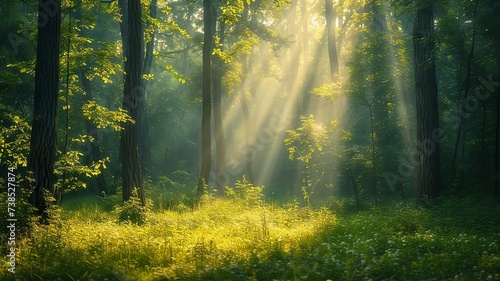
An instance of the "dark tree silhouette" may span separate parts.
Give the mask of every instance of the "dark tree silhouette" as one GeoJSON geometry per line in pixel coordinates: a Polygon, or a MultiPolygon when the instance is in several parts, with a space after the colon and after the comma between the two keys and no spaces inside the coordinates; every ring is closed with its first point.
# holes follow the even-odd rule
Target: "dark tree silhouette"
{"type": "Polygon", "coordinates": [[[417,187],[416,202],[417,206],[422,204],[423,200],[435,198],[439,196],[441,190],[440,181],[440,163],[439,144],[435,139],[434,133],[439,127],[438,100],[437,96],[438,92],[436,73],[434,47],[434,24],[433,3],[428,3],[417,10],[413,36],[415,77],[416,102],[417,120],[417,141],[419,148],[420,163],[417,167],[417,187]]]}
{"type": "MultiPolygon", "coordinates": [[[[126,54],[125,73],[126,71],[124,90],[123,108],[134,120],[138,120],[138,106],[142,98],[141,84],[143,55],[143,43],[141,15],[141,5],[139,0],[129,0],[127,5],[128,23],[128,50],[126,54]]],[[[127,122],[123,125],[124,129],[121,133],[120,148],[122,167],[122,197],[124,201],[128,201],[132,195],[133,190],[136,189],[142,204],[145,204],[142,174],[141,167],[138,135],[139,129],[138,123],[127,122]]]]}
{"type": "Polygon", "coordinates": [[[54,190],[54,168],[56,149],[56,113],[59,85],[59,60],[61,15],[60,0],[40,0],[38,10],[38,27],[37,50],[37,57],[35,69],[35,83],[34,110],[31,139],[30,142],[30,153],[28,159],[28,170],[33,173],[34,186],[30,201],[38,210],[38,214],[47,219],[46,209],[48,205],[44,196],[46,190],[53,196],[54,190]]]}
{"type": "MultiPolygon", "coordinates": [[[[226,149],[223,124],[222,109],[222,80],[224,72],[224,60],[218,56],[213,56],[213,63],[214,66],[212,76],[214,107],[214,126],[215,156],[215,185],[219,191],[223,191],[223,189],[227,179],[224,178],[226,174],[224,171],[225,169],[226,149]]],[[[217,21],[218,14],[216,15],[218,9],[219,1],[213,6],[214,14],[212,18],[212,33],[217,35],[219,39],[220,48],[222,51],[225,38],[225,24],[223,19],[218,21],[217,21]],[[216,29],[218,23],[219,30],[216,29]]]]}
{"type": "Polygon", "coordinates": [[[339,66],[337,53],[336,42],[336,36],[335,32],[336,24],[335,20],[336,20],[335,10],[334,9],[332,0],[325,0],[325,7],[326,29],[328,41],[328,49],[329,59],[330,71],[332,76],[339,73],[339,66]]]}
{"type": "Polygon", "coordinates": [[[202,160],[201,173],[198,185],[197,194],[200,195],[204,192],[204,184],[208,184],[211,167],[211,80],[211,69],[212,37],[212,32],[211,28],[212,22],[211,0],[203,0],[204,26],[203,56],[202,59],[203,63],[202,86],[202,99],[203,97],[202,106],[203,106],[202,113],[202,160]]]}

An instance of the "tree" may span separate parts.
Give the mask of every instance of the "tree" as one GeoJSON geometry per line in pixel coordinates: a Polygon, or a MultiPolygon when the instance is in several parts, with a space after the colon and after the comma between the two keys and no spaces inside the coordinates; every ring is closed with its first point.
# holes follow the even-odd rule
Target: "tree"
{"type": "Polygon", "coordinates": [[[56,114],[59,86],[59,57],[61,10],[59,0],[39,0],[38,5],[38,25],[37,56],[35,73],[34,117],[32,127],[32,131],[30,143],[30,152],[28,160],[28,170],[33,173],[33,191],[31,195],[30,201],[38,210],[38,215],[41,215],[43,219],[47,218],[47,202],[44,193],[48,191],[52,196],[54,192],[54,184],[55,180],[53,176],[56,150],[56,114]]]}
{"type": "Polygon", "coordinates": [[[128,51],[126,52],[124,96],[122,105],[125,110],[135,122],[127,122],[123,125],[124,129],[121,133],[120,147],[120,151],[122,163],[122,195],[123,201],[129,201],[135,188],[143,206],[145,203],[143,184],[138,137],[139,127],[137,122],[138,118],[138,106],[141,101],[142,93],[140,88],[142,76],[143,48],[143,37],[141,17],[141,5],[139,0],[129,0],[127,7],[128,23],[127,21],[128,35],[128,51]]]}
{"type": "MultiPolygon", "coordinates": [[[[138,122],[140,126],[140,132],[139,137],[141,157],[141,166],[144,172],[146,171],[150,164],[152,158],[151,155],[151,150],[149,138],[149,120],[146,108],[146,89],[148,82],[144,77],[141,81],[141,86],[140,88],[142,97],[140,101],[138,122]]],[[[153,22],[157,17],[157,0],[151,0],[149,7],[150,12],[148,22],[148,28],[152,29],[149,40],[146,42],[144,62],[142,70],[142,74],[145,75],[150,74],[153,62],[155,42],[156,27],[153,22]]]]}
{"type": "MultiPolygon", "coordinates": [[[[99,162],[101,159],[100,142],[100,138],[97,132],[97,126],[87,118],[85,120],[85,128],[87,135],[92,137],[93,141],[89,143],[90,152],[88,156],[87,162],[89,165],[93,162],[99,162]]],[[[90,71],[90,67],[86,67],[79,73],[79,77],[82,87],[83,91],[85,92],[84,101],[87,102],[94,100],[92,88],[92,82],[85,76],[86,72],[90,71]]],[[[100,196],[104,196],[109,193],[103,173],[96,176],[96,182],[98,190],[100,196]]],[[[85,28],[82,22],[82,7],[77,7],[74,16],[77,25],[79,25],[80,35],[83,36],[88,36],[85,28]]]]}
{"type": "Polygon", "coordinates": [[[336,30],[336,19],[335,10],[333,6],[333,0],[325,0],[325,9],[326,29],[328,40],[328,49],[329,59],[330,71],[332,76],[339,73],[339,66],[337,54],[335,28],[336,30]]]}
{"type": "Polygon", "coordinates": [[[199,179],[197,193],[199,197],[204,191],[204,185],[208,184],[211,166],[211,80],[211,64],[212,42],[212,31],[211,27],[212,23],[212,6],[210,0],[203,0],[203,11],[204,29],[203,52],[202,62],[203,66],[202,83],[202,130],[202,157],[201,174],[199,179]]]}
{"type": "MultiPolygon", "coordinates": [[[[85,119],[85,127],[88,135],[93,138],[93,142],[90,143],[90,155],[88,162],[97,162],[101,159],[100,144],[100,138],[97,132],[97,126],[87,119],[85,119]]],[[[88,102],[93,100],[93,97],[91,81],[85,76],[85,73],[80,73],[80,77],[83,89],[85,92],[86,101],[88,102]]],[[[103,172],[96,176],[96,181],[100,197],[101,196],[105,196],[105,194],[109,193],[107,187],[103,172]]]]}
{"type": "Polygon", "coordinates": [[[441,191],[439,143],[435,139],[436,131],[439,127],[438,102],[438,88],[436,74],[434,47],[434,20],[433,3],[422,5],[416,12],[416,19],[413,34],[414,58],[415,83],[416,99],[417,125],[417,144],[419,144],[419,151],[420,163],[416,170],[417,176],[416,206],[422,205],[423,201],[427,199],[433,199],[439,196],[441,191]]]}
{"type": "MultiPolygon", "coordinates": [[[[222,80],[224,72],[224,60],[219,56],[213,56],[213,63],[214,66],[212,76],[213,89],[214,107],[214,136],[216,152],[215,159],[215,183],[217,188],[222,191],[224,187],[225,180],[218,177],[225,176],[225,164],[226,152],[222,112],[222,80]]],[[[219,9],[220,1],[217,1],[213,7],[215,17],[214,15],[212,18],[212,23],[211,32],[214,34],[218,33],[217,35],[218,40],[214,46],[217,44],[220,46],[220,52],[224,51],[225,27],[224,19],[217,21],[217,12],[215,12],[219,9]],[[216,30],[217,22],[218,22],[219,31],[216,30]]]]}

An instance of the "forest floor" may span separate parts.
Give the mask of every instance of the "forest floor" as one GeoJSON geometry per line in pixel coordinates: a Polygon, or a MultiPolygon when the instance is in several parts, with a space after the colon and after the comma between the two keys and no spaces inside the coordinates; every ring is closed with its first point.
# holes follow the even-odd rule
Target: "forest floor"
{"type": "MultiPolygon", "coordinates": [[[[34,225],[30,233],[17,238],[16,273],[8,272],[7,258],[4,254],[5,267],[0,273],[0,280],[314,280],[500,280],[500,208],[498,202],[471,198],[444,199],[428,209],[416,210],[408,204],[396,204],[357,212],[347,211],[341,200],[321,208],[302,207],[297,202],[289,204],[268,203],[251,194],[241,196],[205,198],[198,208],[193,209],[182,203],[174,204],[162,202],[161,196],[153,196],[153,207],[147,211],[142,226],[125,222],[119,196],[100,198],[86,196],[67,199],[61,211],[55,211],[50,225],[34,225]]],[[[135,206],[128,206],[127,217],[133,220],[135,206]]]]}

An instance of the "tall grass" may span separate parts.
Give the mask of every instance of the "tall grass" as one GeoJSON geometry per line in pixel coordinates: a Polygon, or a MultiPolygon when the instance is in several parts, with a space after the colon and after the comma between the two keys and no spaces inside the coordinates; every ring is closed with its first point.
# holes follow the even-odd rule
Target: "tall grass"
{"type": "Polygon", "coordinates": [[[0,280],[18,279],[26,280],[169,280],[179,278],[196,280],[215,270],[225,270],[229,279],[236,278],[240,274],[247,275],[251,261],[264,260],[277,252],[288,252],[298,247],[301,240],[308,239],[327,224],[335,224],[335,217],[325,210],[315,211],[294,206],[282,207],[267,205],[257,199],[251,204],[239,197],[225,198],[206,197],[198,209],[178,208],[174,210],[156,209],[148,211],[146,223],[141,226],[120,222],[117,211],[109,209],[109,202],[116,202],[116,198],[111,197],[107,199],[90,198],[79,198],[65,204],[61,215],[53,214],[51,225],[34,225],[27,238],[18,241],[16,274],[7,273],[6,267],[0,274],[0,280]]]}
{"type": "Polygon", "coordinates": [[[66,202],[61,213],[54,213],[51,225],[33,225],[29,234],[18,239],[16,274],[9,273],[6,265],[0,273],[0,280],[455,280],[500,280],[500,237],[498,216],[500,211],[495,202],[464,202],[460,200],[446,200],[431,210],[418,210],[402,205],[396,205],[364,212],[347,213],[338,217],[326,208],[313,209],[292,205],[265,204],[258,188],[241,181],[225,198],[209,196],[203,199],[200,206],[188,205],[190,201],[164,204],[156,197],[156,206],[146,211],[146,222],[140,226],[120,220],[119,197],[98,198],[82,197],[66,202]],[[477,225],[483,226],[479,232],[474,230],[477,225]],[[469,218],[460,220],[460,216],[468,214],[469,218]],[[482,213],[489,210],[489,217],[482,213]],[[467,212],[457,211],[466,208],[467,212]]]}

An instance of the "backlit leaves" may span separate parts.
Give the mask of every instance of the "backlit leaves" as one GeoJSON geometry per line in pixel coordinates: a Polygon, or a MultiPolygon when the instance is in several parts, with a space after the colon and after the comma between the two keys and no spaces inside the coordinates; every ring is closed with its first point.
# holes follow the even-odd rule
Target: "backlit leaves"
{"type": "Polygon", "coordinates": [[[18,116],[11,113],[5,113],[2,117],[0,132],[0,161],[10,166],[20,166],[27,167],[27,157],[29,153],[30,134],[31,128],[26,120],[18,116]],[[10,124],[10,126],[6,127],[5,123],[10,124]]]}
{"type": "Polygon", "coordinates": [[[99,105],[94,101],[89,101],[88,103],[84,104],[82,108],[83,114],[86,118],[97,126],[97,128],[105,128],[110,127],[117,131],[124,130],[120,123],[129,122],[135,122],[121,107],[118,111],[114,111],[107,108],[99,105]]]}

